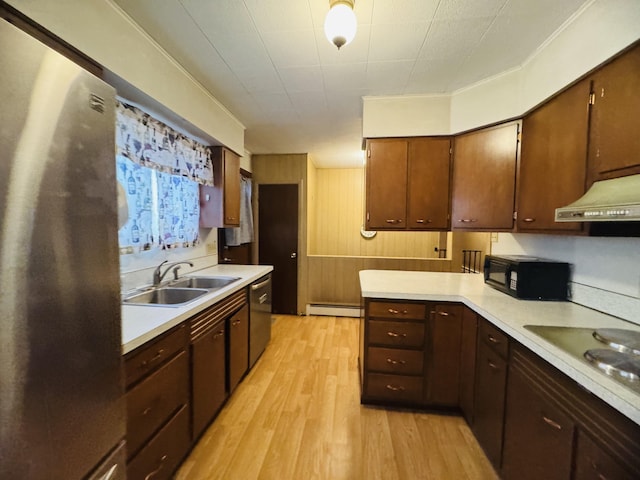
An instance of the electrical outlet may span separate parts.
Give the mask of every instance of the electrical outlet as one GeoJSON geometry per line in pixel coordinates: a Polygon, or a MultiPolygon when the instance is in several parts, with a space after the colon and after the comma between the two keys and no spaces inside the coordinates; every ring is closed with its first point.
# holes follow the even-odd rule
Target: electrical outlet
{"type": "Polygon", "coordinates": [[[498,242],[498,233],[496,232],[492,232],[491,235],[490,239],[492,243],[494,243],[498,242]]]}

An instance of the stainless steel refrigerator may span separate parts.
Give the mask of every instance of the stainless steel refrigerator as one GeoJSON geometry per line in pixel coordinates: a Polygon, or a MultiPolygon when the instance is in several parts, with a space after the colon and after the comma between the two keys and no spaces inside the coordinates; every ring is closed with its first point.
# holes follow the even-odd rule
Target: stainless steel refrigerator
{"type": "Polygon", "coordinates": [[[123,395],[115,166],[114,152],[115,90],[105,83],[0,18],[0,479],[40,479],[125,478],[124,453],[125,417],[123,395]]]}

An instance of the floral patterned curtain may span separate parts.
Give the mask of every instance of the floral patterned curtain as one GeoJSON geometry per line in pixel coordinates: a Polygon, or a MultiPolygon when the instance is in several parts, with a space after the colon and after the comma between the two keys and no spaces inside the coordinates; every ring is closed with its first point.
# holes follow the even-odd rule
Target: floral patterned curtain
{"type": "Polygon", "coordinates": [[[168,249],[189,247],[199,244],[199,190],[198,183],[211,184],[213,171],[208,148],[176,132],[137,108],[119,103],[117,110],[117,153],[116,157],[117,179],[120,185],[120,190],[126,198],[127,221],[119,230],[120,254],[136,253],[156,248],[168,249]]]}

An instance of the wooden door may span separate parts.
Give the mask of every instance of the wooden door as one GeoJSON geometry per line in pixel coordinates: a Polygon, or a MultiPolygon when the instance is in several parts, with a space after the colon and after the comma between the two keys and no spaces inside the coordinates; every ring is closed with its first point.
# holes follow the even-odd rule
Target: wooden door
{"type": "Polygon", "coordinates": [[[555,209],[565,206],[581,197],[585,190],[589,111],[590,80],[583,80],[525,117],[523,126],[518,191],[518,205],[517,226],[520,231],[581,231],[582,223],[555,223],[555,209]]]}
{"type": "Polygon", "coordinates": [[[589,164],[592,169],[591,180],[598,180],[640,172],[640,136],[638,132],[638,117],[640,110],[640,45],[636,47],[596,72],[593,78],[593,95],[589,140],[589,164]]]}
{"type": "Polygon", "coordinates": [[[513,228],[513,217],[515,201],[515,194],[518,124],[510,123],[458,136],[455,140],[454,152],[452,216],[452,229],[487,230],[509,230],[513,228]]]}
{"type": "Polygon", "coordinates": [[[259,240],[259,263],[263,265],[273,265],[274,269],[272,277],[272,311],[276,314],[297,314],[298,230],[298,184],[264,184],[259,186],[258,196],[259,240]]]}
{"type": "Polygon", "coordinates": [[[408,145],[405,139],[377,139],[367,141],[366,192],[366,217],[365,221],[367,230],[390,229],[405,229],[407,212],[407,163],[408,145]]]}
{"type": "Polygon", "coordinates": [[[450,160],[451,140],[447,137],[441,138],[417,138],[409,140],[408,165],[408,204],[407,227],[411,229],[432,230],[448,230],[450,226],[449,218],[450,196],[450,160]]]}

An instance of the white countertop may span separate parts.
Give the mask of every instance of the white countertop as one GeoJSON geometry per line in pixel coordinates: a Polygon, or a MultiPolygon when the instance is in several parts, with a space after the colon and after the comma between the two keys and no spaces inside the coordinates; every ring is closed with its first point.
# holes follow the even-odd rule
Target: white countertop
{"type": "Polygon", "coordinates": [[[367,270],[360,272],[360,284],[363,297],[371,298],[458,302],[465,304],[519,342],[553,365],[561,371],[636,423],[640,425],[640,395],[618,383],[588,364],[582,362],[533,333],[525,329],[523,325],[543,325],[569,327],[610,328],[625,328],[640,331],[640,326],[569,302],[552,302],[519,300],[485,285],[482,275],[455,273],[367,270]]]}
{"type": "Polygon", "coordinates": [[[205,308],[212,305],[233,293],[245,287],[273,270],[273,266],[241,265],[228,265],[224,264],[192,272],[184,276],[224,276],[241,277],[239,281],[201,297],[183,306],[178,307],[158,306],[122,305],[122,351],[123,355],[129,352],[184,321],[205,308]]]}

